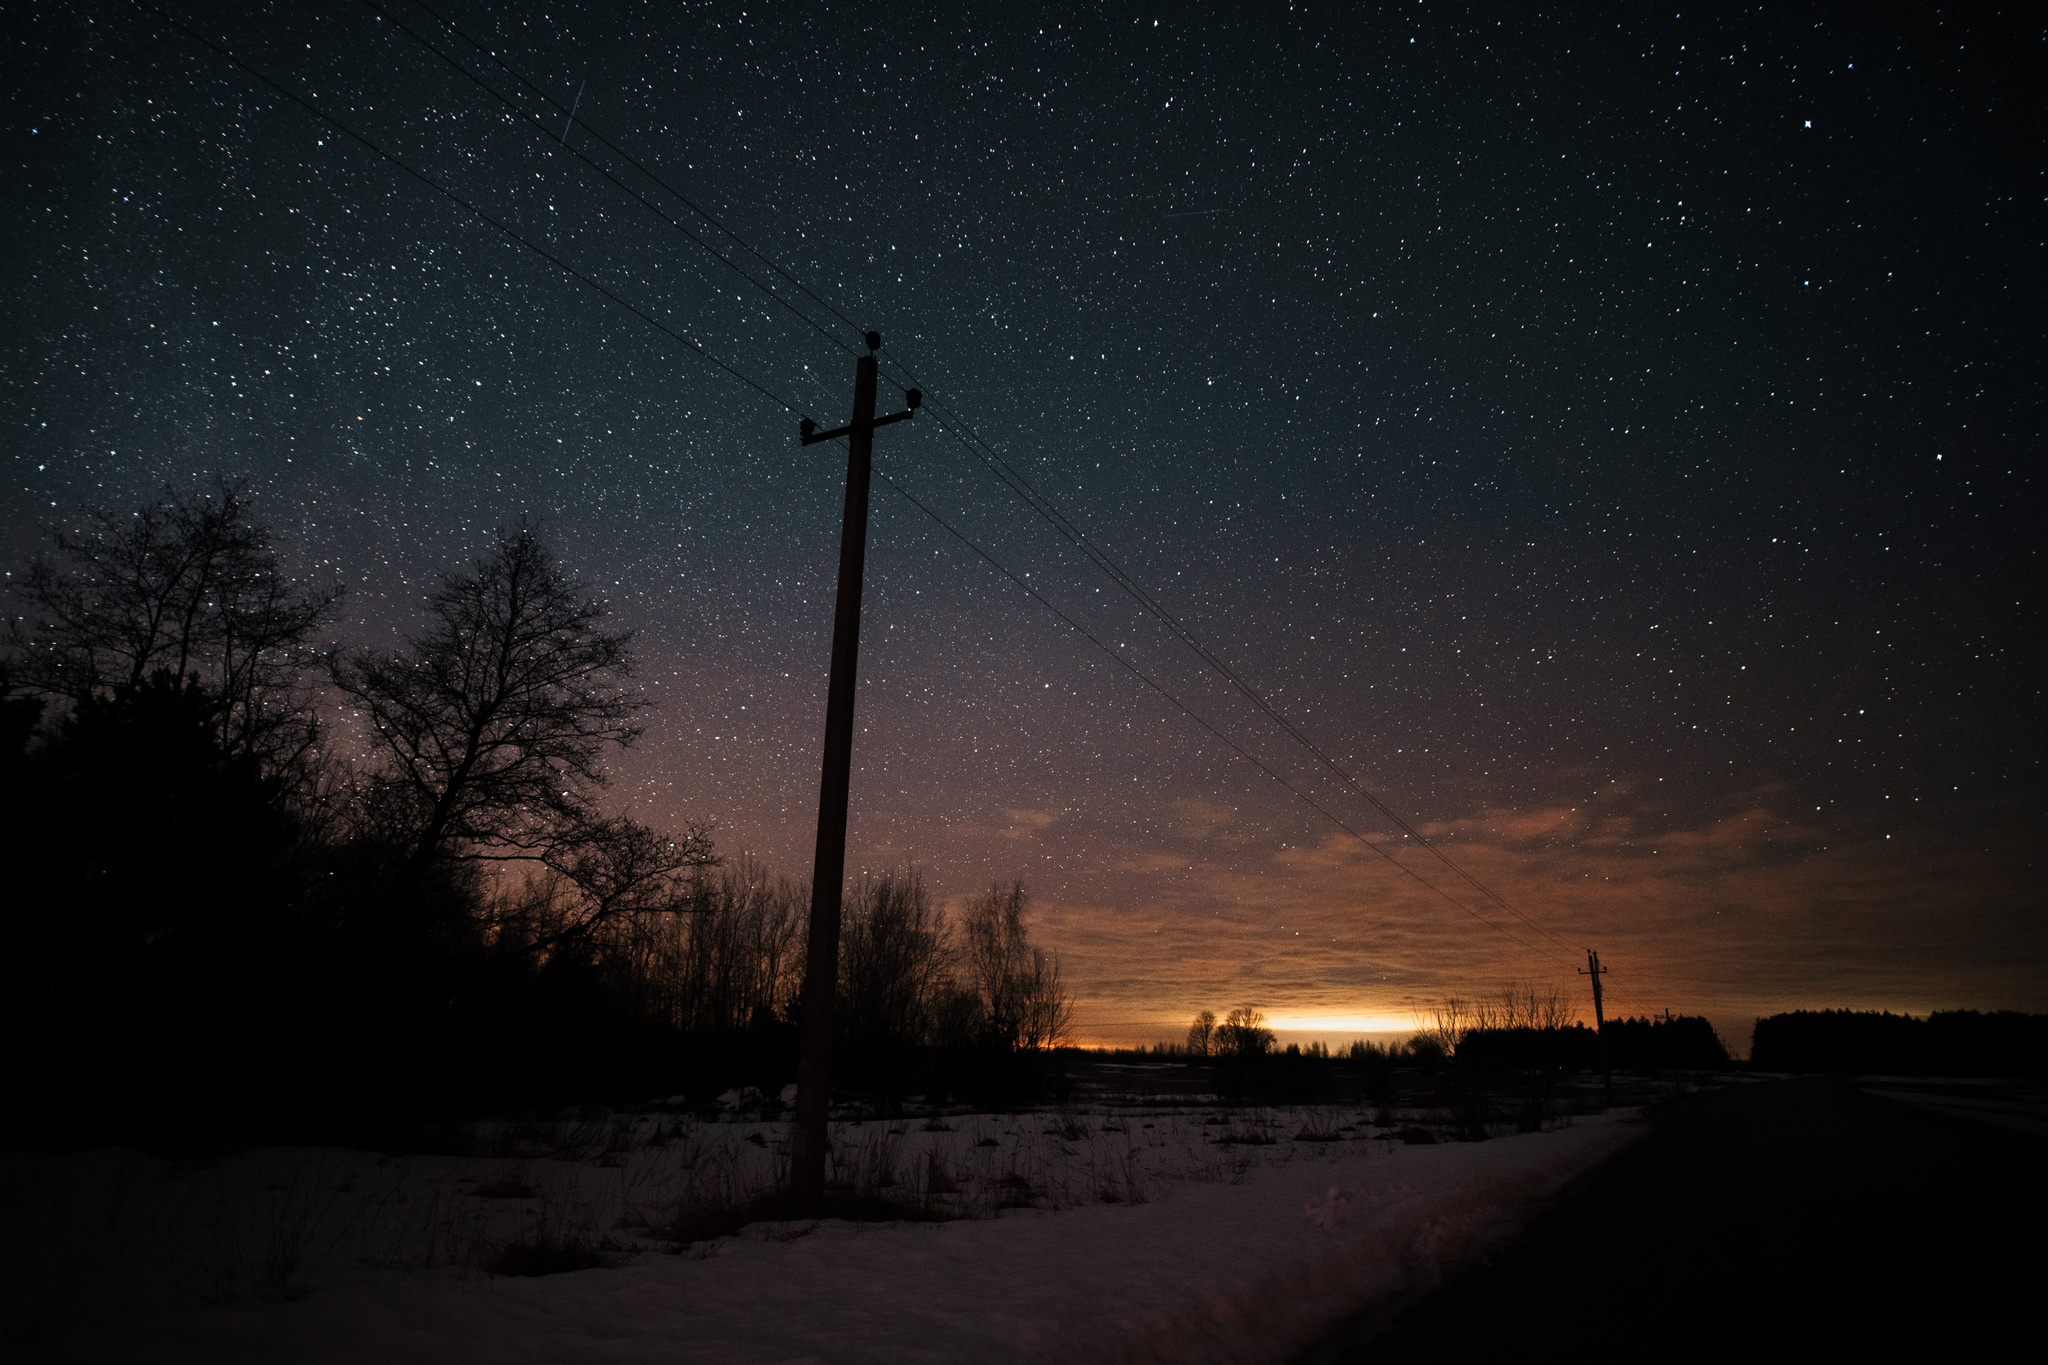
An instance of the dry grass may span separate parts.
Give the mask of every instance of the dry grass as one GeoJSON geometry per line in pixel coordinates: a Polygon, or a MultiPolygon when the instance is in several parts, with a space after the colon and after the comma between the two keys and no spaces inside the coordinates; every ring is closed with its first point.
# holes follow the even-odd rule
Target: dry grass
{"type": "MultiPolygon", "coordinates": [[[[48,1249],[13,1278],[41,1307],[32,1317],[77,1316],[117,1287],[138,1312],[240,1299],[289,1300],[356,1266],[532,1277],[615,1265],[651,1251],[708,1258],[736,1235],[783,1239],[806,1236],[818,1221],[795,1218],[780,1183],[788,1160],[786,1123],[665,1113],[500,1120],[470,1129],[467,1154],[370,1154],[318,1148],[268,1149],[192,1164],[118,1153],[42,1158],[18,1171],[23,1236],[48,1249]]],[[[1338,1111],[1156,1106],[835,1122],[824,1215],[866,1222],[942,1222],[1158,1201],[1183,1182],[1243,1184],[1265,1166],[1333,1158],[1339,1139],[1364,1136],[1363,1116],[1338,1111]]]]}

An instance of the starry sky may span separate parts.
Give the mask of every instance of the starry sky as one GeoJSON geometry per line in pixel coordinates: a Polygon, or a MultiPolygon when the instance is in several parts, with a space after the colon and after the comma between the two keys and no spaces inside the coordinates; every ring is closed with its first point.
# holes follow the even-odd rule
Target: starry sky
{"type": "Polygon", "coordinates": [[[396,643],[438,574],[526,515],[638,637],[648,734],[613,764],[612,804],[654,823],[711,819],[723,850],[809,873],[844,448],[798,445],[797,416],[844,422],[861,331],[884,334],[884,409],[914,382],[948,410],[879,431],[848,854],[858,869],[916,864],[943,897],[1021,876],[1078,996],[1085,1041],[1147,1041],[1246,1001],[1301,1037],[1403,1028],[1428,1000],[1525,981],[1579,992],[1586,946],[1610,967],[1610,1010],[1705,1012],[1740,1049],[1755,1015],[1795,1007],[2048,1009],[2042,906],[2040,107],[2027,93],[2043,34],[1989,8],[1874,17],[1870,7],[1174,6],[312,3],[250,8],[87,1],[6,7],[2,542],[13,569],[84,512],[243,477],[293,573],[350,585],[340,642],[396,643]],[[1022,479],[1337,765],[1298,746],[995,476],[1022,479]],[[1339,768],[1493,894],[1484,896],[1373,807],[1339,768]],[[275,88],[376,142],[400,169],[275,88]]]}

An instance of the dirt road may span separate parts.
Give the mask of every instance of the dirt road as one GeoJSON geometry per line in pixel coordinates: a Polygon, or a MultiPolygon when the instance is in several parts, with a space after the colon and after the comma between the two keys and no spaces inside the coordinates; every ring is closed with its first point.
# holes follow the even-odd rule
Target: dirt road
{"type": "Polygon", "coordinates": [[[1946,1359],[2035,1336],[2048,1240],[2048,1141],[1872,1096],[1837,1077],[1743,1084],[1682,1099],[1651,1113],[1651,1132],[1568,1189],[1514,1245],[1436,1292],[1352,1324],[1303,1360],[1303,1365],[1399,1360],[1613,1359],[1643,1354],[1693,1360],[1726,1351],[1781,1359],[1793,1352],[1872,1350],[1880,1360],[1931,1349],[1946,1359]]]}

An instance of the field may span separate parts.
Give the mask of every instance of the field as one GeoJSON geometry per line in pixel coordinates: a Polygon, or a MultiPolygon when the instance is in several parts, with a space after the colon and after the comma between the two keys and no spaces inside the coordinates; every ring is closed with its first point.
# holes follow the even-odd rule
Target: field
{"type": "Polygon", "coordinates": [[[1372,1303],[1428,1287],[1508,1234],[1538,1201],[1642,1131],[1633,1108],[1598,1113],[1590,1095],[1560,1097],[1539,1130],[1482,1142],[1425,1141],[1470,1120],[1411,1093],[1396,1107],[1227,1105],[1189,1091],[1182,1068],[1096,1066],[1079,1075],[1068,1106],[1014,1113],[905,1112],[834,1120],[832,1181],[839,1218],[790,1221],[765,1202],[786,1146],[786,1127],[757,1096],[469,1125],[457,1152],[384,1154],[327,1147],[263,1148],[183,1160],[124,1150],[6,1157],[10,1236],[6,1328],[16,1359],[407,1360],[1285,1360],[1372,1303]]]}

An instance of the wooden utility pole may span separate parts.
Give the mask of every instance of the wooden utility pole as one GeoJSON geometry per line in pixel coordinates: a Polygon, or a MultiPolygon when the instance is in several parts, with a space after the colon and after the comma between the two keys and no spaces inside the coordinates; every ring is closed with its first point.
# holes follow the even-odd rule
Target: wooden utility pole
{"type": "Polygon", "coordinates": [[[1612,1104],[1612,1088],[1607,1049],[1604,1034],[1604,1014],[1602,984],[1601,977],[1607,970],[1600,966],[1597,952],[1588,949],[1588,968],[1579,969],[1579,974],[1588,975],[1591,981],[1596,1019],[1596,1028],[1604,1092],[1607,1104],[1612,1104]]]}
{"type": "Polygon", "coordinates": [[[907,410],[878,419],[874,415],[880,335],[870,331],[865,338],[870,354],[858,358],[852,419],[846,427],[820,433],[808,417],[800,423],[801,442],[806,445],[846,436],[849,448],[823,756],[805,979],[800,1010],[800,1046],[795,1117],[790,1150],[789,1192],[797,1213],[816,1213],[822,1198],[826,1155],[831,1041],[838,964],[860,618],[867,531],[873,428],[912,417],[922,398],[916,389],[906,392],[907,410]]]}

